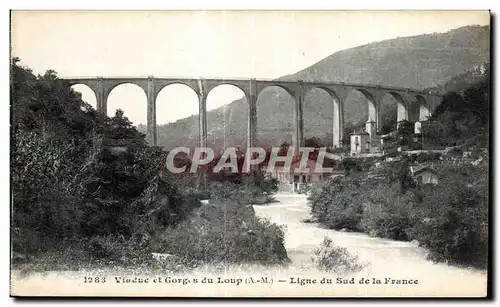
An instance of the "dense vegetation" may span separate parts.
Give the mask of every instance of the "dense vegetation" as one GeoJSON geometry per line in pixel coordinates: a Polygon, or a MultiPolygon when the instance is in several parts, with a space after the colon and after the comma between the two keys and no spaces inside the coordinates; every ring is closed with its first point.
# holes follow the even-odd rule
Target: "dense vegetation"
{"type": "MultiPolygon", "coordinates": [[[[278,226],[257,218],[254,213],[242,204],[220,194],[221,205],[202,206],[200,199],[206,197],[198,188],[200,177],[176,177],[164,170],[166,153],[159,148],[147,146],[144,137],[119,110],[111,119],[100,115],[51,70],[37,77],[27,68],[19,66],[18,59],[14,58],[11,65],[12,75],[11,97],[12,115],[11,142],[12,198],[12,247],[15,254],[34,265],[47,264],[43,269],[75,268],[82,264],[111,264],[126,266],[153,263],[152,253],[171,253],[182,263],[200,263],[199,254],[204,262],[217,261],[278,262],[288,260],[283,245],[283,232],[278,226]],[[191,245],[200,239],[199,225],[204,225],[203,246],[191,245]],[[234,219],[223,226],[222,221],[229,217],[234,219]],[[231,211],[220,209],[230,204],[231,211]],[[219,250],[228,247],[221,256],[219,250]]],[[[255,175],[245,181],[246,186],[271,190],[255,175]]],[[[214,184],[210,193],[216,194],[218,190],[214,184]]]]}
{"type": "Polygon", "coordinates": [[[324,186],[313,190],[310,196],[312,214],[317,221],[332,229],[345,229],[365,232],[373,236],[403,240],[416,240],[430,251],[432,260],[448,260],[456,263],[483,266],[487,264],[488,236],[488,187],[487,168],[468,165],[451,166],[444,163],[434,165],[440,175],[439,184],[435,186],[429,185],[422,186],[416,185],[406,176],[405,162],[383,167],[388,169],[379,178],[367,179],[366,171],[352,174],[344,178],[337,178],[324,186]],[[380,178],[388,179],[381,182],[380,178]]]}
{"type": "MultiPolygon", "coordinates": [[[[467,26],[444,33],[438,33],[391,39],[344,50],[335,53],[295,74],[279,78],[289,80],[324,81],[388,85],[406,88],[441,90],[443,84],[452,78],[470,71],[489,61],[490,37],[490,27],[467,26]]],[[[292,99],[286,91],[277,87],[270,87],[262,92],[259,96],[257,108],[258,141],[260,146],[266,147],[291,141],[294,129],[292,99]]],[[[229,146],[246,144],[246,131],[248,115],[248,107],[245,99],[232,102],[225,108],[219,108],[208,112],[209,146],[220,147],[225,143],[229,146]]],[[[333,111],[331,99],[323,90],[315,89],[306,94],[303,108],[305,137],[317,136],[328,142],[332,142],[331,132],[333,111]]],[[[195,115],[158,128],[158,144],[170,148],[187,144],[194,147],[198,140],[198,117],[195,115]]],[[[361,93],[355,91],[349,95],[345,108],[345,123],[360,124],[366,122],[368,109],[366,99],[361,93]]],[[[389,95],[385,95],[382,107],[384,133],[394,130],[396,117],[396,101],[389,95]]],[[[450,83],[444,90],[449,91],[456,90],[450,83]]]]}
{"type": "Polygon", "coordinates": [[[453,79],[444,86],[453,90],[445,94],[440,105],[436,109],[429,122],[422,126],[422,133],[428,146],[440,147],[445,146],[480,147],[487,147],[489,136],[490,76],[489,66],[485,66],[483,70],[476,73],[468,73],[453,79]]]}
{"type": "MultiPolygon", "coordinates": [[[[385,157],[370,160],[350,159],[342,161],[346,172],[345,178],[336,178],[320,186],[313,188],[309,197],[312,214],[319,222],[333,229],[347,229],[364,232],[373,236],[404,240],[415,240],[428,249],[433,260],[484,267],[488,262],[488,205],[489,165],[488,161],[489,95],[489,73],[483,73],[479,81],[471,84],[459,91],[446,94],[442,102],[423,132],[426,140],[437,147],[452,146],[442,154],[436,153],[406,154],[396,153],[392,155],[396,161],[386,161],[385,157]],[[427,184],[419,184],[411,177],[409,167],[418,164],[432,164],[438,175],[439,181],[437,185],[427,184]]],[[[400,131],[404,136],[409,132],[400,131]]]]}

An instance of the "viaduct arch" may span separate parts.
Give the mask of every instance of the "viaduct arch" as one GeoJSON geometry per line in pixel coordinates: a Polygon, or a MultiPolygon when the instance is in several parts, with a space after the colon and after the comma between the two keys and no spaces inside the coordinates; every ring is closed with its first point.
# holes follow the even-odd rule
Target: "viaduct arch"
{"type": "Polygon", "coordinates": [[[199,101],[199,138],[201,147],[206,147],[207,131],[206,99],[211,90],[220,85],[232,85],[240,89],[244,94],[249,105],[247,135],[247,147],[256,146],[257,117],[256,106],[258,95],[266,88],[270,86],[277,86],[287,91],[294,100],[294,131],[293,146],[297,148],[304,145],[304,136],[303,107],[305,95],[308,91],[317,88],[324,90],[330,95],[333,105],[333,145],[339,147],[342,141],[344,126],[344,109],[347,96],[351,91],[359,91],[366,97],[369,103],[369,120],[375,123],[378,131],[381,127],[381,102],[383,97],[388,94],[394,97],[397,102],[397,122],[408,120],[410,103],[415,100],[419,105],[418,121],[425,121],[429,118],[440,102],[441,96],[433,93],[410,89],[375,85],[317,82],[252,79],[193,78],[158,78],[150,76],[147,77],[104,77],[82,78],[63,78],[70,86],[80,84],[86,85],[93,90],[96,96],[98,113],[106,114],[108,96],[115,87],[125,83],[135,84],[145,91],[147,99],[147,140],[152,145],[157,145],[156,118],[156,99],[160,91],[165,87],[172,84],[182,84],[188,86],[197,94],[199,101]]]}

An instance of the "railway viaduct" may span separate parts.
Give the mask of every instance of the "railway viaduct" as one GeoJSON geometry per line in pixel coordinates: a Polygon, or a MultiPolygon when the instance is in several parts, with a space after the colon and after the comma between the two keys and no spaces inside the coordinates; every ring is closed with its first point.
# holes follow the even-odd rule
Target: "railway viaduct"
{"type": "Polygon", "coordinates": [[[152,76],[146,77],[103,77],[81,78],[62,78],[72,85],[83,84],[93,90],[96,96],[98,112],[106,114],[108,96],[114,88],[122,84],[135,84],[144,90],[147,98],[147,137],[149,144],[157,145],[156,104],[157,94],[165,87],[174,84],[182,84],[188,86],[199,96],[199,125],[200,147],[206,147],[207,132],[206,99],[211,90],[220,85],[232,85],[242,90],[248,103],[249,111],[247,142],[247,146],[256,146],[257,112],[256,104],[259,93],[267,87],[276,86],[286,90],[294,100],[294,129],[293,147],[304,146],[303,107],[305,94],[315,88],[323,89],[330,95],[333,105],[333,146],[340,147],[344,128],[344,108],[348,94],[353,91],[360,91],[368,100],[369,119],[376,124],[377,130],[381,129],[382,123],[380,110],[382,98],[386,95],[391,95],[397,102],[397,121],[409,120],[410,104],[415,103],[419,104],[418,121],[424,121],[430,117],[440,102],[441,96],[428,92],[406,88],[402,88],[365,84],[355,84],[324,82],[289,81],[252,79],[213,78],[156,78],[152,76]]]}

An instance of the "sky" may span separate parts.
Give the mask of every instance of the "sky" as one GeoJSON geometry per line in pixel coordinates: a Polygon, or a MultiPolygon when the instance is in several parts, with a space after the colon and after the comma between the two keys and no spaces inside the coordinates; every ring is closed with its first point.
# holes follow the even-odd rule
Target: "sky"
{"type": "MultiPolygon", "coordinates": [[[[372,42],[399,37],[446,31],[466,25],[489,25],[489,14],[485,11],[13,11],[11,17],[11,41],[12,55],[20,58],[22,64],[41,74],[49,69],[55,70],[59,77],[127,76],[136,77],[152,75],[156,77],[217,77],[274,78],[293,73],[305,68],[338,51],[372,42]]],[[[172,85],[163,89],[157,99],[157,124],[164,124],[198,113],[198,98],[192,90],[182,85],[172,85]]],[[[143,90],[131,84],[124,84],[114,89],[108,99],[108,115],[112,115],[120,107],[134,124],[146,123],[146,97],[143,90]]],[[[217,108],[243,96],[239,89],[224,84],[214,89],[207,98],[207,110],[217,108]]],[[[75,90],[82,92],[84,100],[95,106],[95,97],[92,91],[84,86],[74,86],[75,90]]]]}

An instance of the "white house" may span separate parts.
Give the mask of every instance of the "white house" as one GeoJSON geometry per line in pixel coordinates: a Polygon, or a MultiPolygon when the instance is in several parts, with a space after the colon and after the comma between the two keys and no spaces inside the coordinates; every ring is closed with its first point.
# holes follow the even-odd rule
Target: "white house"
{"type": "Polygon", "coordinates": [[[438,182],[438,175],[437,171],[433,168],[429,166],[411,166],[410,169],[411,174],[415,181],[419,184],[437,184],[438,182]]]}
{"type": "Polygon", "coordinates": [[[380,155],[381,143],[382,145],[381,138],[376,133],[376,124],[370,117],[365,124],[365,129],[362,131],[354,131],[350,136],[350,155],[359,157],[366,156],[373,156],[380,155]]]}
{"type": "Polygon", "coordinates": [[[360,132],[356,132],[356,131],[351,134],[350,138],[350,152],[351,156],[359,156],[364,153],[369,153],[371,148],[370,139],[370,135],[366,132],[364,131],[360,132]]]}

